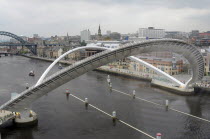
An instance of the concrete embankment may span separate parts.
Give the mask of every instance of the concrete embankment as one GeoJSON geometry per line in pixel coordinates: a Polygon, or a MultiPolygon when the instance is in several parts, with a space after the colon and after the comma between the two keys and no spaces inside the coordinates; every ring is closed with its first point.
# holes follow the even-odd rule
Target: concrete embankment
{"type": "MultiPolygon", "coordinates": [[[[50,62],[52,62],[56,59],[52,59],[40,57],[33,56],[21,55],[21,56],[34,59],[45,61],[50,62]]],[[[68,61],[62,60],[60,60],[59,63],[64,64],[70,65],[73,63],[68,61]]]]}
{"type": "Polygon", "coordinates": [[[194,94],[194,89],[193,88],[191,89],[186,89],[180,88],[173,86],[167,85],[164,83],[152,80],[151,82],[151,86],[159,88],[167,91],[172,92],[176,94],[185,96],[194,95],[195,93],[194,94]]]}
{"type": "Polygon", "coordinates": [[[135,74],[126,73],[124,72],[120,72],[112,70],[110,70],[103,68],[99,67],[101,68],[94,69],[94,71],[97,71],[111,74],[119,76],[127,77],[135,79],[140,80],[151,82],[153,80],[150,78],[144,77],[135,75],[135,74]]]}
{"type": "MultiPolygon", "coordinates": [[[[127,77],[139,80],[148,81],[146,82],[151,82],[152,87],[153,86],[161,89],[164,90],[180,95],[194,95],[194,89],[188,89],[186,90],[182,88],[180,88],[173,86],[167,84],[162,82],[151,80],[153,79],[147,76],[142,76],[135,74],[132,72],[131,73],[127,72],[122,72],[120,69],[119,71],[105,68],[100,67],[100,68],[95,69],[94,71],[104,72],[105,73],[112,74],[114,75],[127,77]]],[[[39,57],[34,56],[30,56],[22,55],[22,56],[35,59],[40,60],[46,61],[49,62],[53,62],[54,60],[55,59],[50,59],[39,57]]],[[[67,61],[62,60],[62,61],[58,62],[64,64],[71,65],[72,63],[67,61]]]]}
{"type": "Polygon", "coordinates": [[[182,88],[174,87],[176,86],[169,85],[165,83],[153,80],[149,77],[144,77],[140,76],[130,73],[128,73],[117,71],[112,70],[103,68],[98,68],[94,70],[107,73],[121,76],[128,77],[140,80],[151,82],[151,85],[154,87],[160,88],[160,89],[164,90],[180,95],[188,96],[189,95],[194,95],[194,89],[187,89],[187,90],[182,88]]]}

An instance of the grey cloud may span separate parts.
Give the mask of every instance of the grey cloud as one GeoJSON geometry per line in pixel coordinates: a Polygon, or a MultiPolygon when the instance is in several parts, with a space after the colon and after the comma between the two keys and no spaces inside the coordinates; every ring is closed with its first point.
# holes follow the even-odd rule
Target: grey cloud
{"type": "MultiPolygon", "coordinates": [[[[162,7],[175,8],[187,8],[185,7],[192,8],[205,8],[210,7],[210,1],[208,0],[177,0],[88,0],[95,3],[100,3],[109,5],[114,4],[129,4],[127,5],[134,4],[138,4],[139,6],[144,5],[149,6],[154,5],[162,7]]],[[[86,0],[82,0],[80,1],[84,1],[86,0]]]]}
{"type": "MultiPolygon", "coordinates": [[[[185,7],[192,8],[198,8],[200,9],[210,7],[210,0],[76,0],[77,1],[84,2],[101,4],[109,6],[108,5],[118,4],[116,5],[131,5],[136,4],[140,6],[144,5],[147,6],[152,6],[152,5],[156,6],[172,8],[187,8],[185,7]]],[[[50,3],[66,3],[71,4],[71,2],[75,2],[75,0],[34,0],[18,0],[18,2],[29,3],[33,3],[46,4],[46,5],[50,3]]],[[[15,0],[7,0],[10,1],[17,1],[15,0]]],[[[70,4],[69,6],[71,6],[70,4]]]]}
{"type": "MultiPolygon", "coordinates": [[[[104,31],[108,30],[117,31],[123,33],[127,33],[136,32],[139,27],[154,26],[158,28],[164,28],[168,30],[173,30],[177,29],[186,31],[186,26],[190,23],[197,24],[196,27],[206,30],[209,29],[207,22],[209,23],[209,8],[205,8],[210,5],[208,0],[199,1],[191,0],[187,0],[183,1],[179,0],[17,0],[0,0],[0,23],[5,26],[0,26],[0,30],[10,31],[19,34],[26,35],[36,33],[40,33],[40,35],[50,36],[55,34],[60,35],[68,33],[72,35],[76,35],[83,29],[89,28],[93,35],[97,30],[98,24],[101,23],[104,31]]],[[[187,30],[189,31],[194,28],[192,27],[187,30]]]]}

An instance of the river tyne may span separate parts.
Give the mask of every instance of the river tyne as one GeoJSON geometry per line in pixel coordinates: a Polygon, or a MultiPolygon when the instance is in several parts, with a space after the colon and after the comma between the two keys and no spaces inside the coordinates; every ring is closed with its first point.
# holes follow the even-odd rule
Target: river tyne
{"type": "MultiPolygon", "coordinates": [[[[110,114],[116,110],[118,118],[143,131],[155,137],[157,132],[162,134],[162,139],[210,139],[210,123],[205,121],[200,120],[171,110],[167,111],[162,107],[126,96],[116,92],[110,92],[107,86],[107,74],[95,71],[91,71],[75,79],[56,89],[32,103],[31,109],[38,114],[38,125],[30,127],[22,128],[15,127],[12,123],[8,123],[4,127],[0,127],[1,137],[3,139],[148,139],[150,138],[137,131],[121,123],[117,122],[115,126],[113,126],[111,118],[104,114],[90,107],[86,110],[84,103],[71,96],[67,97],[65,93],[65,89],[68,88],[72,94],[83,99],[88,98],[90,104],[92,104],[97,107],[110,114]]],[[[160,104],[164,104],[165,100],[168,99],[170,106],[178,110],[200,117],[210,120],[210,94],[204,94],[200,93],[194,96],[180,96],[155,88],[151,87],[150,83],[118,76],[110,75],[111,77],[113,88],[120,91],[131,94],[133,90],[136,90],[136,96],[160,104]]],[[[11,56],[3,57],[0,58],[0,105],[1,105],[10,99],[12,91],[19,93],[25,90],[26,84],[32,85],[36,83],[38,79],[50,63],[17,56],[11,56]],[[29,70],[34,70],[36,76],[32,77],[28,76],[29,70]]],[[[51,74],[59,70],[57,65],[52,70],[51,74]]]]}

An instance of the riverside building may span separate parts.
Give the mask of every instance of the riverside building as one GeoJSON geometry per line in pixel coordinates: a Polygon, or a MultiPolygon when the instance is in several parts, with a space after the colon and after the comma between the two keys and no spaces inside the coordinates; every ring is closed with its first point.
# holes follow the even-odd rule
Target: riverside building
{"type": "Polygon", "coordinates": [[[86,41],[91,39],[90,35],[91,36],[90,30],[89,32],[89,29],[86,30],[84,30],[80,32],[81,38],[81,42],[86,41]]]}
{"type": "Polygon", "coordinates": [[[156,29],[153,27],[149,27],[147,28],[139,28],[139,30],[138,37],[142,38],[151,39],[158,39],[166,37],[165,36],[165,30],[163,29],[156,29]]]}

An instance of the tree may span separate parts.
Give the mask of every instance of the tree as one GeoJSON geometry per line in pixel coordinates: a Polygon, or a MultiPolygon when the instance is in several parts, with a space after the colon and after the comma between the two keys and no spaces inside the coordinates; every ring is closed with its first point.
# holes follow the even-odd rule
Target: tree
{"type": "Polygon", "coordinates": [[[81,46],[86,46],[88,44],[83,40],[84,41],[80,42],[81,46]]]}

